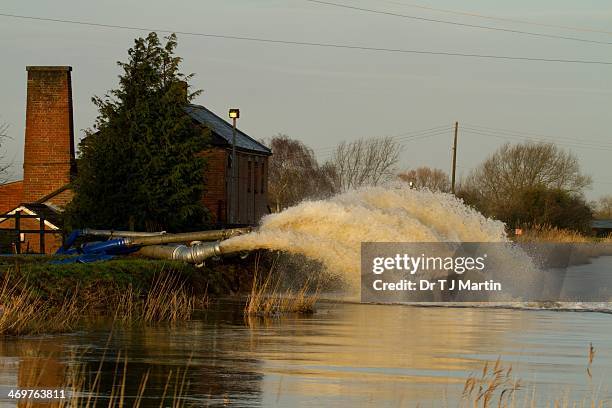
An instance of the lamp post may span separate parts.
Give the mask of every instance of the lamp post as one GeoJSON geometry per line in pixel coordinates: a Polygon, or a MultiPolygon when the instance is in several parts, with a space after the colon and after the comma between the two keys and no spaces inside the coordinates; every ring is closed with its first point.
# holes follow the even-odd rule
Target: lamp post
{"type": "Polygon", "coordinates": [[[228,218],[231,225],[235,222],[234,212],[237,207],[236,196],[236,183],[236,169],[237,165],[236,160],[236,126],[237,120],[240,116],[240,110],[235,108],[229,109],[229,116],[232,120],[233,124],[232,133],[232,142],[231,177],[230,190],[228,218]]]}

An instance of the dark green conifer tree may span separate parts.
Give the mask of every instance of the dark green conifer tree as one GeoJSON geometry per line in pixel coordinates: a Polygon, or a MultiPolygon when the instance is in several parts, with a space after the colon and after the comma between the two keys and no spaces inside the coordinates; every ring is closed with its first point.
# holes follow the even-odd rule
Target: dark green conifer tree
{"type": "Polygon", "coordinates": [[[199,153],[207,147],[209,135],[185,114],[184,107],[201,91],[189,93],[187,84],[193,75],[183,75],[178,68],[182,59],[174,54],[177,43],[175,34],[166,37],[166,43],[162,45],[156,33],[151,33],[145,38],[138,38],[128,51],[129,59],[127,63],[117,62],[123,71],[119,77],[119,86],[103,97],[94,97],[93,102],[100,110],[94,128],[87,131],[86,138],[81,142],[77,176],[74,185],[75,196],[67,211],[67,221],[70,228],[80,227],[177,231],[198,228],[205,220],[207,211],[201,202],[204,186],[205,159],[199,153]]]}

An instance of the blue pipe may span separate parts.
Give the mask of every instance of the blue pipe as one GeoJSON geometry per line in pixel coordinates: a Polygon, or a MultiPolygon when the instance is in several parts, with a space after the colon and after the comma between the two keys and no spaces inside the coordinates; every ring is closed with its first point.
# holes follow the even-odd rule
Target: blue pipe
{"type": "Polygon", "coordinates": [[[128,240],[121,238],[112,239],[105,241],[99,241],[87,243],[79,247],[72,247],[78,238],[87,234],[87,230],[75,230],[66,238],[64,245],[56,251],[56,255],[77,255],[79,256],[58,261],[53,261],[53,263],[86,263],[111,259],[118,255],[130,254],[139,250],[140,246],[127,246],[128,240]]]}
{"type": "Polygon", "coordinates": [[[66,239],[63,246],[58,249],[55,254],[58,255],[68,255],[77,254],[78,250],[74,248],[71,248],[76,241],[82,234],[82,230],[73,230],[70,234],[66,239]]]}

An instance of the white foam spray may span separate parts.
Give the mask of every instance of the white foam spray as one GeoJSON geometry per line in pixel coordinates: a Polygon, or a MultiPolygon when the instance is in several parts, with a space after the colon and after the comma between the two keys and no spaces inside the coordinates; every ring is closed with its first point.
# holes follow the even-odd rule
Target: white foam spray
{"type": "Polygon", "coordinates": [[[222,248],[230,252],[259,249],[279,250],[300,254],[321,262],[330,273],[340,275],[350,286],[357,287],[360,276],[360,252],[361,242],[508,242],[503,223],[487,218],[452,195],[426,190],[414,190],[398,184],[388,186],[366,188],[341,194],[327,200],[305,202],[276,214],[265,216],[257,232],[229,239],[221,244],[222,248]]]}
{"type": "MultiPolygon", "coordinates": [[[[263,218],[259,229],[253,233],[232,238],[221,243],[222,249],[231,252],[260,249],[278,250],[302,255],[321,262],[329,273],[339,275],[353,291],[359,287],[360,277],[360,250],[362,242],[509,242],[503,223],[486,217],[469,207],[453,195],[425,190],[408,189],[405,184],[394,184],[388,186],[366,188],[341,194],[327,200],[305,202],[276,214],[269,215],[263,218]]],[[[496,265],[512,275],[512,281],[522,290],[528,287],[539,272],[528,256],[519,248],[508,245],[506,251],[496,251],[496,265]]],[[[561,310],[588,310],[612,312],[612,303],[561,303],[561,310]]],[[[542,308],[542,305],[514,301],[499,304],[489,303],[475,305],[520,308],[542,308]]]]}

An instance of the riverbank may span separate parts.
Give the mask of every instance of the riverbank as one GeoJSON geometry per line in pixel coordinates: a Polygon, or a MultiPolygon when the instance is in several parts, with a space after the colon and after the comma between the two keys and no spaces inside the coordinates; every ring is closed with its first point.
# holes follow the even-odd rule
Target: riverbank
{"type": "Polygon", "coordinates": [[[71,331],[79,321],[95,318],[107,318],[122,322],[131,321],[141,321],[150,322],[188,320],[195,309],[205,308],[211,298],[246,293],[251,290],[253,260],[236,258],[200,267],[181,262],[151,260],[133,257],[87,264],[57,264],[58,258],[32,256],[0,257],[0,335],[18,335],[71,331]]]}
{"type": "Polygon", "coordinates": [[[193,289],[194,294],[224,295],[235,293],[242,290],[250,290],[250,275],[253,262],[252,258],[242,259],[232,258],[224,262],[217,262],[198,267],[180,261],[153,260],[135,257],[125,257],[107,261],[84,264],[78,263],[67,264],[55,263],[59,259],[55,257],[25,256],[0,257],[0,273],[10,273],[22,279],[38,294],[49,300],[57,300],[71,294],[73,290],[102,292],[109,287],[123,289],[131,286],[135,289],[148,290],[155,276],[161,273],[167,273],[178,276],[193,289]]]}
{"type": "Polygon", "coordinates": [[[26,256],[0,257],[0,335],[15,335],[63,333],[73,331],[82,323],[90,324],[98,320],[110,320],[115,323],[150,323],[188,321],[196,311],[206,309],[210,303],[222,298],[235,297],[244,303],[244,315],[266,317],[290,313],[306,314],[313,313],[320,289],[320,272],[309,272],[302,257],[282,257],[282,267],[279,266],[280,253],[255,251],[245,258],[237,256],[211,261],[200,267],[180,261],[151,260],[133,256],[92,263],[62,263],[62,257],[26,256]]]}
{"type": "Polygon", "coordinates": [[[541,226],[537,225],[531,228],[523,230],[520,235],[514,235],[513,238],[516,242],[523,243],[532,243],[536,242],[543,243],[545,242],[550,243],[612,243],[612,235],[605,237],[598,237],[586,234],[576,231],[547,226],[541,226]]]}

